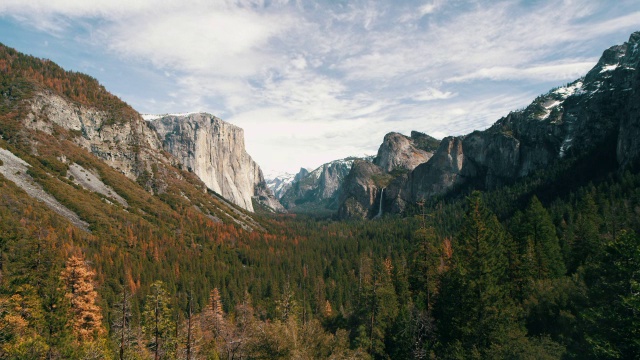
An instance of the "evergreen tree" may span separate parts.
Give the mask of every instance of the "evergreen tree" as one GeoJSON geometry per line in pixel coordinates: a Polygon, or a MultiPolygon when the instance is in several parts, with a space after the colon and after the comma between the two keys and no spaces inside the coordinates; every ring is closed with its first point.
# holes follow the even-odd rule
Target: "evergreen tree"
{"type": "Polygon", "coordinates": [[[184,329],[182,332],[184,335],[183,346],[181,350],[184,359],[189,360],[194,360],[196,357],[200,343],[200,336],[196,322],[193,306],[193,299],[192,292],[189,292],[187,301],[186,318],[183,325],[184,329]]]}
{"type": "Polygon", "coordinates": [[[591,347],[591,354],[594,358],[637,359],[640,351],[640,238],[637,234],[630,232],[622,232],[617,239],[606,244],[602,261],[592,263],[587,270],[588,285],[590,285],[589,295],[592,305],[583,315],[586,327],[586,339],[591,347]]]}
{"type": "Polygon", "coordinates": [[[44,316],[39,298],[34,288],[27,284],[16,289],[15,293],[11,296],[0,296],[0,358],[13,359],[44,358],[50,349],[45,340],[37,330],[43,321],[44,316]]]}
{"type": "Polygon", "coordinates": [[[468,206],[464,221],[454,248],[451,269],[443,274],[441,292],[436,303],[435,315],[442,345],[440,352],[446,357],[457,357],[462,356],[483,357],[492,346],[506,341],[506,335],[510,332],[509,328],[516,326],[514,309],[510,301],[505,284],[508,262],[505,253],[505,235],[495,216],[484,207],[480,193],[474,192],[468,199],[468,206]]]}
{"type": "Polygon", "coordinates": [[[233,327],[226,321],[222,302],[218,288],[214,288],[210,293],[209,299],[204,314],[205,328],[211,332],[213,340],[211,352],[219,353],[224,358],[232,358],[234,353],[233,332],[233,327]]]}
{"type": "Polygon", "coordinates": [[[116,345],[119,360],[134,358],[137,354],[136,350],[137,340],[138,340],[132,323],[133,319],[132,312],[132,304],[131,300],[132,296],[126,285],[122,285],[122,290],[118,296],[120,301],[113,305],[111,329],[112,335],[111,334],[112,340],[116,345]]]}
{"type": "Polygon", "coordinates": [[[438,289],[438,282],[439,272],[442,265],[442,253],[439,242],[432,227],[423,227],[416,231],[415,236],[417,240],[417,248],[414,253],[410,275],[411,287],[416,295],[418,306],[430,312],[438,289]]]}
{"type": "Polygon", "coordinates": [[[153,352],[155,360],[162,359],[173,359],[175,354],[176,339],[175,337],[176,327],[170,306],[170,299],[163,281],[156,281],[151,285],[150,292],[146,297],[143,313],[141,315],[143,332],[146,337],[148,348],[153,352]]]}
{"type": "Polygon", "coordinates": [[[368,350],[370,354],[376,358],[382,358],[386,357],[385,340],[398,314],[398,302],[392,278],[393,266],[391,260],[388,258],[382,261],[374,261],[371,273],[364,275],[362,291],[358,312],[358,323],[356,337],[355,341],[357,346],[368,350]]]}
{"type": "Polygon", "coordinates": [[[525,212],[520,225],[520,230],[517,234],[524,250],[522,254],[527,260],[525,262],[530,264],[531,277],[536,279],[555,278],[562,276],[566,272],[559,243],[554,225],[549,214],[537,198],[534,196],[525,212]]]}
{"type": "Polygon", "coordinates": [[[579,266],[588,263],[599,255],[602,248],[602,244],[600,240],[599,232],[600,220],[596,203],[591,193],[586,193],[582,198],[578,206],[579,210],[578,215],[573,232],[574,237],[571,242],[572,250],[572,260],[570,268],[571,272],[575,272],[579,266]]]}

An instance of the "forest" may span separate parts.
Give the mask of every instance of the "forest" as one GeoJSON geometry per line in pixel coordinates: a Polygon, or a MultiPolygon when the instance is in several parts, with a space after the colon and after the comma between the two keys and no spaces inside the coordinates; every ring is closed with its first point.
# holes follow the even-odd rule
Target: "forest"
{"type": "MultiPolygon", "coordinates": [[[[0,302],[2,358],[17,359],[54,358],[271,359],[308,359],[544,358],[635,358],[638,354],[640,239],[637,234],[640,199],[640,176],[627,172],[611,174],[544,205],[524,183],[494,192],[475,192],[431,204],[417,204],[412,214],[393,216],[374,221],[344,222],[286,215],[264,219],[268,233],[246,233],[235,228],[189,221],[188,233],[155,228],[142,221],[86,235],[18,196],[18,190],[3,192],[2,223],[2,282],[0,302]],[[526,196],[526,206],[500,218],[490,204],[515,203],[526,196]]],[[[5,180],[1,187],[12,188],[5,180]]]]}
{"type": "MultiPolygon", "coordinates": [[[[412,204],[405,213],[364,221],[338,221],[330,217],[260,214],[254,216],[261,229],[245,230],[229,221],[213,221],[210,213],[223,218],[217,198],[196,189],[197,179],[185,172],[162,179],[164,192],[149,191],[148,182],[133,182],[72,142],[75,133],[59,129],[56,138],[22,130],[27,98],[40,88],[52,89],[77,102],[112,110],[116,120],[136,113],[85,75],[65,72],[54,64],[25,56],[3,47],[0,62],[0,145],[28,163],[31,178],[90,225],[88,231],[80,230],[0,175],[0,359],[637,359],[640,353],[640,176],[637,168],[613,168],[610,153],[576,154],[528,177],[496,189],[460,188],[450,195],[412,204]],[[67,177],[68,164],[60,161],[60,157],[95,170],[130,206],[108,203],[102,195],[81,188],[67,177]]],[[[161,170],[148,176],[157,178],[163,174],[161,170]]]]}

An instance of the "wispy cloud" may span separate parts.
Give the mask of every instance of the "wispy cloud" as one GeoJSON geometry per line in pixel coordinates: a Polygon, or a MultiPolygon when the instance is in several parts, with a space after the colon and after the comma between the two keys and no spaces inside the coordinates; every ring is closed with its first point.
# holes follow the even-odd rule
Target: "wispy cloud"
{"type": "Polygon", "coordinates": [[[421,101],[444,100],[456,96],[456,94],[452,92],[448,91],[444,92],[440,90],[433,88],[429,88],[418,92],[412,95],[411,98],[416,101],[421,101]]]}
{"type": "MultiPolygon", "coordinates": [[[[619,0],[614,7],[604,0],[571,0],[527,2],[470,0],[466,1],[384,1],[360,0],[351,2],[275,0],[163,0],[92,0],[5,0],[0,3],[0,18],[87,46],[98,54],[90,60],[98,63],[101,53],[120,59],[122,66],[134,65],[157,74],[130,78],[131,82],[148,80],[149,95],[139,94],[127,100],[143,112],[162,112],[208,111],[244,127],[250,153],[267,170],[295,170],[301,166],[315,166],[335,158],[375,152],[385,132],[419,130],[438,135],[458,134],[487,126],[509,111],[525,105],[540,92],[582,76],[593,65],[605,47],[621,41],[639,26],[640,6],[636,0],[619,0]]],[[[100,81],[109,84],[108,73],[100,81]]]]}

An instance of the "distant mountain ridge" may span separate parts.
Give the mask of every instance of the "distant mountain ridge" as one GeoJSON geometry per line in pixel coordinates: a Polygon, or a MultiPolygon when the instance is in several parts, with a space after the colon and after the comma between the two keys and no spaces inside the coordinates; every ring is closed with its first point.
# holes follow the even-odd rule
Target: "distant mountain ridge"
{"type": "MultiPolygon", "coordinates": [[[[388,164],[379,161],[376,167],[363,163],[355,163],[343,187],[348,190],[341,200],[339,215],[343,218],[369,218],[377,214],[376,208],[381,204],[385,212],[402,212],[408,204],[432,197],[444,195],[462,187],[489,189],[514,182],[539,170],[543,170],[564,159],[587,156],[597,150],[600,157],[607,157],[620,168],[637,164],[640,154],[640,32],[634,32],[626,43],[606,49],[597,64],[582,78],[540,96],[524,109],[512,112],[484,131],[475,131],[467,135],[445,137],[427,161],[404,173],[392,173],[388,164]],[[382,198],[382,188],[386,189],[382,198]]],[[[407,159],[414,158],[413,149],[406,148],[407,159]]]]}
{"type": "Polygon", "coordinates": [[[351,157],[343,159],[337,160],[326,163],[309,172],[303,168],[286,187],[286,189],[279,200],[287,210],[293,212],[308,212],[325,211],[329,210],[334,211],[338,208],[338,201],[341,191],[341,186],[345,177],[349,172],[353,163],[358,158],[351,157]]]}
{"type": "Polygon", "coordinates": [[[265,175],[266,184],[273,193],[276,199],[280,200],[291,186],[293,182],[298,181],[309,173],[312,170],[305,168],[301,168],[298,173],[294,174],[288,173],[283,173],[275,175],[265,175]]]}

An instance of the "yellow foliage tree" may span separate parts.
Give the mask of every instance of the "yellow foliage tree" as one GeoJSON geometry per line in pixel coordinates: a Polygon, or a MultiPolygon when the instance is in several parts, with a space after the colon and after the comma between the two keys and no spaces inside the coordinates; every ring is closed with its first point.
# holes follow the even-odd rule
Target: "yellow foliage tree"
{"type": "Polygon", "coordinates": [[[66,286],[66,298],[70,300],[72,316],[73,331],[79,341],[84,342],[94,340],[103,333],[101,308],[96,304],[98,296],[93,284],[94,271],[90,270],[82,256],[73,255],[67,260],[66,267],[62,272],[62,279],[66,286]]]}

